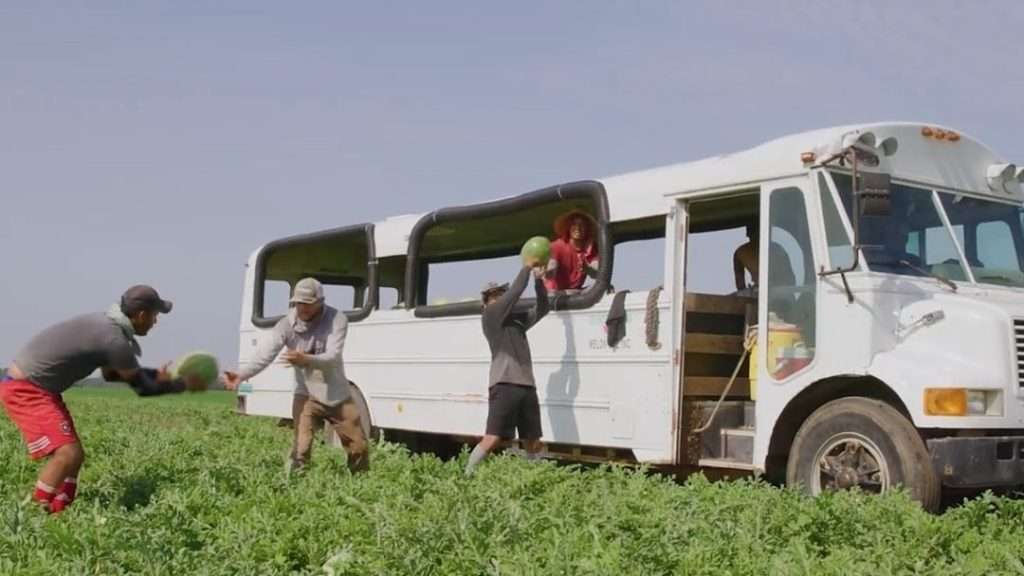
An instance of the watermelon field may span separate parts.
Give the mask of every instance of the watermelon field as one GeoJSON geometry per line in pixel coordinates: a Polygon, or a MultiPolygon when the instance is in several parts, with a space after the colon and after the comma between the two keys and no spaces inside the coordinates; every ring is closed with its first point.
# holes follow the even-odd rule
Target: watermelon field
{"type": "Polygon", "coordinates": [[[581,468],[500,456],[484,464],[473,479],[461,475],[462,458],[446,462],[429,455],[410,455],[403,447],[385,442],[375,444],[371,472],[352,478],[339,452],[318,444],[311,469],[302,476],[286,478],[282,464],[291,434],[272,420],[234,415],[232,394],[220,392],[140,400],[124,390],[82,390],[66,394],[88,454],[78,499],[67,513],[51,518],[23,502],[37,470],[24,456],[20,437],[6,418],[0,418],[0,575],[99,574],[429,574],[506,575],[529,574],[867,574],[1024,574],[1024,500],[984,495],[937,515],[927,515],[900,493],[877,497],[845,492],[814,499],[754,481],[710,482],[698,475],[684,482],[621,467],[581,468]]]}

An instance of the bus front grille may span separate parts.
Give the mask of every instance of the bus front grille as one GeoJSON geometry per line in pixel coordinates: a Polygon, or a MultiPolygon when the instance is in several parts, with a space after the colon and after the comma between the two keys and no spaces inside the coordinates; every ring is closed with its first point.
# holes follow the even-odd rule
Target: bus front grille
{"type": "Polygon", "coordinates": [[[1014,319],[1014,333],[1016,352],[1016,369],[1019,387],[1024,387],[1024,319],[1014,319]]]}

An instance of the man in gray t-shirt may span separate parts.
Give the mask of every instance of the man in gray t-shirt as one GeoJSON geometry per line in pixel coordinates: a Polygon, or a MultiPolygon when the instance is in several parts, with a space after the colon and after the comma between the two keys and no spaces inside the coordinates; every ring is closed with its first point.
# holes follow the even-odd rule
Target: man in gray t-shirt
{"type": "Polygon", "coordinates": [[[50,512],[60,512],[74,501],[77,490],[77,478],[85,457],[70,414],[61,396],[64,391],[99,368],[106,379],[126,382],[141,396],[147,396],[202,389],[203,383],[197,379],[172,379],[165,370],[141,368],[136,359],[141,352],[135,336],[145,336],[156,323],[158,314],[171,312],[172,303],[162,299],[152,287],[139,285],[126,291],[118,304],[113,305],[107,312],[82,315],[47,328],[35,336],[18,352],[0,384],[0,400],[10,418],[22,433],[31,459],[50,458],[39,473],[33,499],[50,512]]]}
{"type": "Polygon", "coordinates": [[[484,436],[471,452],[465,471],[466,475],[471,475],[478,464],[503,442],[514,438],[517,430],[530,459],[539,458],[542,433],[540,409],[533,372],[532,358],[526,332],[548,313],[549,305],[544,280],[546,268],[542,263],[522,268],[511,285],[490,283],[482,289],[482,329],[490,349],[489,391],[488,414],[484,436]],[[534,307],[522,314],[515,313],[515,308],[532,277],[535,288],[536,300],[534,307]]]}

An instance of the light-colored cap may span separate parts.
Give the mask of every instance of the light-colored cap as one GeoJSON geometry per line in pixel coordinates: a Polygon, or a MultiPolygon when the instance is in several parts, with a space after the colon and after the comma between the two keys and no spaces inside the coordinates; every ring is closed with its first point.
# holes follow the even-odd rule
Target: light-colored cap
{"type": "Polygon", "coordinates": [[[324,297],[323,288],[319,281],[311,277],[301,279],[295,286],[290,301],[292,303],[297,303],[312,304],[323,301],[324,297]]]}
{"type": "Polygon", "coordinates": [[[492,293],[498,291],[507,291],[509,287],[509,283],[499,283],[491,281],[493,282],[488,282],[482,286],[480,292],[482,300],[486,300],[487,296],[492,293]]]}

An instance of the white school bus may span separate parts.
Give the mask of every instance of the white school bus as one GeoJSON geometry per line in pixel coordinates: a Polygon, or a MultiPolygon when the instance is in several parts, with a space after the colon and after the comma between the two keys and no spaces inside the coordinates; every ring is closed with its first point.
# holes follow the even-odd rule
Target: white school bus
{"type": "MultiPolygon", "coordinates": [[[[915,123],[881,123],[819,130],[784,137],[742,152],[610,177],[572,182],[476,205],[452,207],[277,240],[254,251],[247,264],[242,309],[240,357],[244,362],[285,307],[290,286],[303,276],[315,276],[328,286],[328,300],[351,318],[344,358],[368,425],[392,438],[427,443],[478,436],[485,428],[489,351],[481,332],[477,287],[483,279],[508,280],[518,271],[516,256],[525,239],[551,234],[551,222],[570,209],[584,210],[594,217],[600,267],[596,278],[581,291],[551,293],[551,312],[529,332],[548,455],[577,460],[618,460],[684,470],[709,468],[753,472],[815,492],[853,487],[879,492],[901,484],[928,508],[937,507],[942,489],[1024,485],[1024,238],[1021,183],[1024,173],[975,140],[949,128],[915,123]],[[743,291],[733,281],[733,250],[744,241],[749,230],[757,264],[743,291]],[[626,312],[624,338],[609,341],[606,319],[616,304],[626,312]]],[[[247,414],[289,417],[291,389],[286,367],[275,365],[242,388],[238,405],[247,414]]],[[[531,305],[529,288],[520,305],[531,305]]]]}

